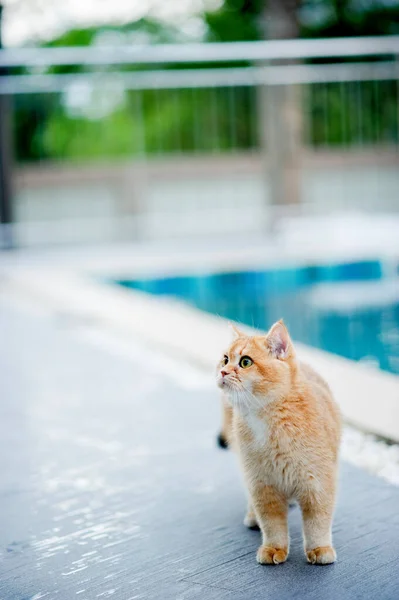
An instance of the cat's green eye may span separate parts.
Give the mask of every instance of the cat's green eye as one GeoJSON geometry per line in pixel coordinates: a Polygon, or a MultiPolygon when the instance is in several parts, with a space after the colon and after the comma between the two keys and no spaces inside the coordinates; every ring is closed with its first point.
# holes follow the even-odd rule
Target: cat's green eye
{"type": "Polygon", "coordinates": [[[247,356],[243,356],[245,357],[242,357],[239,363],[239,366],[244,369],[250,367],[253,363],[252,359],[247,356]]]}
{"type": "Polygon", "coordinates": [[[228,364],[229,360],[226,354],[223,359],[223,364],[226,365],[228,364]]]}

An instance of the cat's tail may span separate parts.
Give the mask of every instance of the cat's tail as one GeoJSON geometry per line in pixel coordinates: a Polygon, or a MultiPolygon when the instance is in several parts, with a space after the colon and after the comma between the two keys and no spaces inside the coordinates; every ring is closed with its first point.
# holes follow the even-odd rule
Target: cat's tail
{"type": "Polygon", "coordinates": [[[228,445],[228,441],[223,432],[222,431],[218,434],[217,439],[217,443],[220,448],[224,449],[228,449],[229,443],[228,445]]]}
{"type": "Polygon", "coordinates": [[[217,437],[217,442],[219,446],[224,449],[228,448],[230,444],[230,440],[232,432],[232,426],[233,410],[230,404],[222,397],[222,403],[221,401],[222,409],[222,425],[221,430],[217,437]]]}

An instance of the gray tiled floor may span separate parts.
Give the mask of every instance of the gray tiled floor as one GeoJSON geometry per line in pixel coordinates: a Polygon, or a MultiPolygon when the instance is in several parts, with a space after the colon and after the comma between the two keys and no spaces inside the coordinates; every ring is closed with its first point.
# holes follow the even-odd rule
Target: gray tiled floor
{"type": "Polygon", "coordinates": [[[207,599],[320,598],[332,600],[360,598],[399,599],[399,490],[344,464],[339,501],[334,529],[339,562],[331,567],[313,567],[306,564],[301,547],[300,520],[297,508],[291,512],[292,551],[288,563],[278,567],[261,567],[254,562],[260,534],[243,528],[244,497],[233,455],[217,449],[213,441],[219,415],[216,390],[183,390],[165,369],[159,370],[147,349],[135,353],[136,358],[119,356],[88,342],[79,332],[79,325],[65,318],[34,315],[5,305],[0,301],[0,379],[1,383],[0,524],[0,600],[74,599],[85,600],[100,598],[160,600],[207,599]]]}

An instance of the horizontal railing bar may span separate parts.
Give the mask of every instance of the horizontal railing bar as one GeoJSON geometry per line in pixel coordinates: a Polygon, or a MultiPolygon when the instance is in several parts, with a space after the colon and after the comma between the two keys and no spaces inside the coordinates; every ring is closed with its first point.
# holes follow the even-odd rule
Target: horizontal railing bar
{"type": "Polygon", "coordinates": [[[0,51],[0,66],[7,67],[42,67],[60,65],[152,64],[239,61],[243,60],[254,61],[332,57],[342,57],[392,55],[399,55],[399,35],[394,36],[385,36],[300,40],[281,40],[257,42],[241,42],[196,44],[144,45],[127,45],[111,47],[103,46],[38,48],[23,48],[5,49],[0,51]]]}
{"type": "Polygon", "coordinates": [[[0,79],[0,94],[13,94],[61,92],[73,84],[80,83],[111,85],[122,85],[125,89],[136,90],[161,89],[187,89],[191,88],[302,84],[381,80],[399,80],[399,64],[396,60],[387,62],[310,65],[290,65],[286,66],[202,69],[123,72],[116,72],[40,75],[25,75],[7,76],[0,79]]]}

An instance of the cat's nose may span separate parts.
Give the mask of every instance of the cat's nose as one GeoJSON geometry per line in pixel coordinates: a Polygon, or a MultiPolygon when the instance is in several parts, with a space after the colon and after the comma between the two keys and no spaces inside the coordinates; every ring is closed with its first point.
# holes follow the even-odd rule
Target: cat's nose
{"type": "Polygon", "coordinates": [[[222,377],[226,376],[228,373],[226,371],[222,370],[221,373],[222,377]]]}

